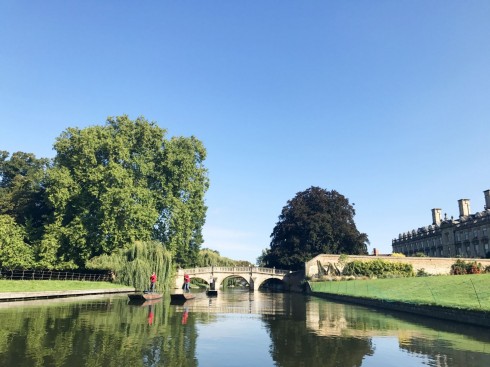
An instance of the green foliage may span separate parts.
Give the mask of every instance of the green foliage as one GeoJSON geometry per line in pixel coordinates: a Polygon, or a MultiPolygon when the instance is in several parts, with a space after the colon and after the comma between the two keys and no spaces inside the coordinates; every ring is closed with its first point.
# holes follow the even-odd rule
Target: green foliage
{"type": "Polygon", "coordinates": [[[414,275],[414,272],[412,264],[396,263],[385,261],[377,258],[376,260],[364,262],[358,260],[347,263],[344,268],[342,274],[349,276],[362,276],[383,278],[390,277],[410,277],[414,275]]]}
{"type": "Polygon", "coordinates": [[[413,255],[415,257],[426,257],[428,256],[424,253],[422,252],[418,252],[413,255]]]}
{"type": "Polygon", "coordinates": [[[225,257],[220,256],[219,252],[209,249],[202,249],[199,254],[197,261],[196,266],[200,267],[217,266],[235,266],[236,261],[225,257]]]}
{"type": "Polygon", "coordinates": [[[49,207],[45,191],[46,172],[49,167],[50,163],[48,159],[44,158],[37,159],[34,154],[19,152],[15,152],[9,157],[9,153],[5,151],[0,151],[0,215],[4,214],[12,217],[18,225],[22,226],[25,230],[26,242],[31,245],[36,243],[41,239],[46,219],[52,212],[52,208],[49,207]]]}
{"type": "Polygon", "coordinates": [[[205,219],[204,195],[208,187],[207,170],[202,166],[206,153],[202,143],[193,137],[165,139],[166,131],[141,117],[132,122],[126,115],[113,118],[109,118],[105,126],[94,126],[83,129],[69,128],[59,136],[54,146],[57,152],[53,166],[48,173],[47,196],[54,211],[52,219],[46,226],[46,233],[39,247],[40,261],[47,266],[60,267],[62,263],[82,266],[92,257],[115,252],[137,241],[159,240],[173,253],[175,259],[184,266],[194,263],[202,240],[201,230],[205,219]]]}
{"type": "Polygon", "coordinates": [[[484,269],[481,263],[477,263],[476,261],[472,262],[467,262],[463,260],[459,259],[454,263],[451,266],[450,274],[454,275],[475,274],[479,274],[483,272],[487,269],[484,269]]]}
{"type": "Polygon", "coordinates": [[[421,277],[430,276],[430,274],[426,272],[424,268],[419,268],[421,269],[417,269],[417,273],[416,275],[417,277],[421,277]]]}
{"type": "Polygon", "coordinates": [[[24,242],[25,232],[23,228],[15,223],[15,221],[9,215],[0,215],[0,267],[4,267],[10,269],[18,268],[25,269],[31,267],[34,261],[33,252],[30,246],[29,246],[24,242]]]}
{"type": "Polygon", "coordinates": [[[338,259],[338,264],[343,267],[344,267],[346,263],[347,263],[349,258],[348,255],[344,254],[341,254],[338,259]]]}
{"type": "Polygon", "coordinates": [[[86,266],[88,269],[109,270],[115,274],[115,281],[121,284],[135,287],[138,290],[146,290],[149,286],[149,278],[153,270],[157,275],[158,280],[156,286],[157,290],[162,290],[168,285],[172,277],[172,255],[162,244],[155,241],[147,242],[135,242],[130,248],[118,251],[110,255],[104,254],[89,260],[86,266]]]}
{"type": "Polygon", "coordinates": [[[166,139],[166,131],[141,117],[133,121],[126,116],[113,117],[109,118],[104,126],[93,126],[83,129],[69,128],[58,137],[54,146],[57,153],[53,161],[38,159],[32,154],[17,152],[10,157],[8,152],[0,151],[0,214],[8,215],[14,219],[15,223],[23,228],[25,241],[31,247],[25,252],[26,258],[34,254],[36,261],[32,266],[49,269],[72,269],[85,266],[88,259],[106,254],[110,255],[138,241],[158,240],[171,252],[174,259],[183,267],[196,265],[199,250],[203,240],[201,231],[205,221],[204,195],[209,185],[206,169],[203,164],[206,157],[206,151],[202,143],[194,137],[177,137],[166,139]]]}
{"type": "Polygon", "coordinates": [[[200,250],[199,253],[196,264],[195,266],[199,267],[220,266],[249,266],[253,265],[250,262],[241,260],[235,260],[225,257],[221,256],[219,252],[211,249],[206,248],[200,250]]]}
{"type": "Polygon", "coordinates": [[[261,255],[257,257],[256,262],[257,265],[261,267],[266,267],[270,251],[270,249],[263,249],[261,255]]]}
{"type": "Polygon", "coordinates": [[[406,257],[405,254],[401,253],[392,253],[391,256],[394,257],[406,257]]]}
{"type": "Polygon", "coordinates": [[[189,138],[175,137],[166,143],[160,162],[162,181],[168,184],[162,188],[165,195],[158,195],[158,209],[160,216],[154,234],[155,238],[165,243],[168,249],[172,251],[176,262],[184,267],[191,266],[196,263],[200,246],[203,242],[202,230],[205,220],[205,213],[207,208],[204,204],[204,197],[209,185],[207,170],[203,167],[203,162],[206,156],[206,151],[201,142],[194,137],[189,138]]]}
{"type": "Polygon", "coordinates": [[[296,270],[303,268],[304,262],[320,254],[367,254],[367,248],[368,238],[366,234],[358,232],[353,219],[355,212],[354,208],[344,196],[334,190],[330,191],[316,187],[311,187],[305,191],[297,193],[295,197],[288,201],[287,205],[283,208],[278,222],[274,228],[271,237],[270,249],[266,250],[257,261],[267,266],[296,270]]]}

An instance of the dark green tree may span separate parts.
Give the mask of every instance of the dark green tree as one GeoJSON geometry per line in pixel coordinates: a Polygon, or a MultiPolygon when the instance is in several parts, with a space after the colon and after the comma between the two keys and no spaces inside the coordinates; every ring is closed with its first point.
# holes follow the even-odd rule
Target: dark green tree
{"type": "Polygon", "coordinates": [[[207,171],[203,165],[206,153],[202,143],[194,137],[165,139],[166,130],[141,117],[133,121],[126,116],[109,118],[104,126],[93,126],[83,129],[69,128],[58,137],[54,147],[57,153],[52,168],[48,171],[47,192],[50,203],[54,209],[52,220],[47,226],[39,251],[41,266],[61,268],[83,266],[88,259],[105,254],[109,254],[139,241],[159,240],[170,251],[175,261],[185,266],[190,265],[196,257],[202,241],[201,230],[205,217],[204,194],[208,187],[207,171]]]}
{"type": "Polygon", "coordinates": [[[0,151],[0,214],[8,215],[14,219],[16,223],[25,229],[26,242],[31,245],[35,244],[42,238],[44,225],[48,217],[53,211],[47,200],[45,187],[46,173],[50,165],[50,161],[45,158],[36,158],[34,154],[21,152],[15,152],[9,158],[9,153],[5,151],[0,151]]]}
{"type": "Polygon", "coordinates": [[[311,187],[305,191],[297,193],[295,197],[287,202],[280,215],[271,235],[270,249],[266,249],[258,260],[261,265],[296,270],[301,269],[306,261],[320,254],[367,254],[368,236],[358,231],[354,222],[355,210],[346,197],[334,190],[330,191],[317,187],[311,187]]]}

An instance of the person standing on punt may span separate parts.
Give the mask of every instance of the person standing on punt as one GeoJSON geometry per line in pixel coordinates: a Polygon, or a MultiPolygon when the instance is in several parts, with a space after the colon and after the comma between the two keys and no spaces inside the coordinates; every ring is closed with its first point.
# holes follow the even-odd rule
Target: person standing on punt
{"type": "Polygon", "coordinates": [[[156,275],[154,271],[150,277],[150,291],[152,294],[155,290],[155,284],[157,280],[157,276],[156,275]]]}
{"type": "Polygon", "coordinates": [[[190,278],[188,274],[184,274],[184,292],[189,293],[190,291],[190,278]]]}

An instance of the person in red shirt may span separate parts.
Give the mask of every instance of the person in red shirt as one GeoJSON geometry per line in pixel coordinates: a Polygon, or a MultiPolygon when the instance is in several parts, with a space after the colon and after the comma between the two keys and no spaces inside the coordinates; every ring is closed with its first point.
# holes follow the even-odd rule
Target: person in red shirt
{"type": "Polygon", "coordinates": [[[155,290],[155,284],[157,280],[157,276],[156,275],[154,271],[150,277],[150,292],[154,292],[155,290]]]}
{"type": "Polygon", "coordinates": [[[189,293],[190,291],[190,278],[188,274],[184,274],[184,292],[189,293]]]}

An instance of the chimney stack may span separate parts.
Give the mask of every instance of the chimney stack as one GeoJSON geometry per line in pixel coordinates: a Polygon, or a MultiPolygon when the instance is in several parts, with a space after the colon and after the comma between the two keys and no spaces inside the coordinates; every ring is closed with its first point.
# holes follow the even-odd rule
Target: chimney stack
{"type": "Polygon", "coordinates": [[[490,209],[490,189],[485,191],[484,190],[485,204],[485,209],[490,209]]]}
{"type": "Polygon", "coordinates": [[[434,208],[433,210],[432,208],[432,213],[433,225],[435,225],[439,226],[441,222],[441,211],[443,211],[439,208],[434,208]]]}
{"type": "Polygon", "coordinates": [[[467,216],[471,215],[470,214],[470,200],[468,199],[460,199],[459,201],[458,199],[460,217],[467,216]]]}

